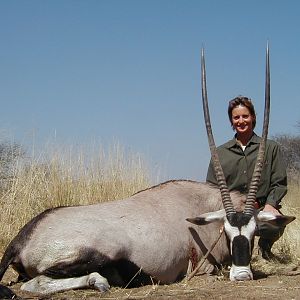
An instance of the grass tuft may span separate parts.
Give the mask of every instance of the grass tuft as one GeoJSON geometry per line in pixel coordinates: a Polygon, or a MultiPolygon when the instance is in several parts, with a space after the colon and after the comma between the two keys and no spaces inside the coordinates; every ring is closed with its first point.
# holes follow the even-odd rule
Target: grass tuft
{"type": "Polygon", "coordinates": [[[300,234],[299,236],[300,228],[300,204],[299,200],[300,196],[300,177],[298,174],[298,178],[294,177],[292,181],[291,179],[288,186],[288,193],[282,201],[282,213],[285,215],[295,216],[296,220],[287,225],[283,235],[274,245],[274,253],[278,256],[284,260],[288,262],[292,261],[296,261],[300,262],[300,234]]]}

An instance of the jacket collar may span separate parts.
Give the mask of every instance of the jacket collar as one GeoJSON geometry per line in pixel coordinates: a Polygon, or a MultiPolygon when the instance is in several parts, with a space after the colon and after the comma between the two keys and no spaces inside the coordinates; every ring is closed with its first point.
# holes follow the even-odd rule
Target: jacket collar
{"type": "MultiPolygon", "coordinates": [[[[224,146],[229,149],[238,146],[240,147],[237,142],[236,139],[236,134],[231,140],[227,142],[224,146]]],[[[259,144],[261,140],[261,137],[260,137],[254,133],[253,134],[251,138],[248,142],[246,146],[250,145],[251,144],[259,144]]]]}

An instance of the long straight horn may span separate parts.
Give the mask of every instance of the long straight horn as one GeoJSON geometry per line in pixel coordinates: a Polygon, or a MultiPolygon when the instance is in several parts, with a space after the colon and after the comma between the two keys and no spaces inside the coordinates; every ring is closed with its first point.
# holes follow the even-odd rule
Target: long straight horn
{"type": "Polygon", "coordinates": [[[262,137],[257,158],[256,164],[254,170],[247,197],[244,213],[251,215],[253,215],[254,211],[254,204],[256,200],[256,196],[263,166],[264,157],[265,153],[266,143],[268,132],[269,123],[270,107],[270,75],[269,52],[269,46],[267,43],[266,54],[266,68],[265,91],[265,100],[264,117],[262,137]]]}
{"type": "Polygon", "coordinates": [[[202,90],[202,95],[203,109],[206,128],[208,140],[209,145],[212,159],[213,166],[218,184],[221,194],[223,205],[227,215],[235,213],[235,211],[226,182],[226,180],[221,166],[213,136],[211,125],[208,105],[208,101],[206,83],[206,73],[204,53],[204,49],[202,47],[201,56],[201,68],[202,90]]]}

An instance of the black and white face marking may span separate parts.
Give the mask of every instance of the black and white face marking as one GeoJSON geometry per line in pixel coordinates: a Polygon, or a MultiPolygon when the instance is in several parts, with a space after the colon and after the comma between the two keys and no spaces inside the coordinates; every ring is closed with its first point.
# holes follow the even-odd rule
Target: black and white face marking
{"type": "Polygon", "coordinates": [[[230,253],[232,257],[232,266],[230,272],[230,280],[235,281],[252,280],[253,276],[250,267],[251,254],[252,254],[253,239],[257,222],[267,222],[271,224],[276,224],[281,226],[285,226],[294,220],[296,218],[291,216],[275,215],[269,212],[258,211],[253,216],[242,212],[238,212],[227,215],[224,209],[221,210],[205,213],[197,217],[186,219],[187,221],[200,226],[216,222],[220,222],[224,224],[224,229],[230,244],[230,253]]]}
{"type": "Polygon", "coordinates": [[[247,215],[241,212],[237,212],[226,217],[224,221],[224,228],[230,242],[230,250],[232,258],[232,264],[230,272],[230,280],[234,281],[245,280],[253,279],[253,275],[250,268],[251,252],[252,254],[251,243],[255,232],[256,226],[256,222],[254,216],[247,215]]]}

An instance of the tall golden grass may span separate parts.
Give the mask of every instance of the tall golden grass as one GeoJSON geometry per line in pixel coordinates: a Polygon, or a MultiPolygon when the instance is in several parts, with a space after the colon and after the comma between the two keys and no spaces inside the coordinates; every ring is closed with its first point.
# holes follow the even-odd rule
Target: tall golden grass
{"type": "Polygon", "coordinates": [[[15,162],[14,171],[7,188],[1,190],[0,207],[0,249],[4,248],[22,226],[34,216],[46,209],[52,207],[71,205],[82,205],[123,198],[149,186],[150,182],[150,173],[144,161],[139,154],[127,152],[116,142],[106,150],[98,144],[76,150],[70,146],[49,146],[39,154],[35,154],[30,158],[20,158],[15,162]]]}
{"type": "Polygon", "coordinates": [[[300,262],[300,198],[300,177],[298,173],[298,176],[293,176],[289,181],[288,189],[288,193],[282,201],[282,212],[286,215],[295,216],[297,220],[295,220],[287,226],[283,235],[274,245],[275,250],[280,257],[285,257],[292,261],[296,261],[300,262]]]}

